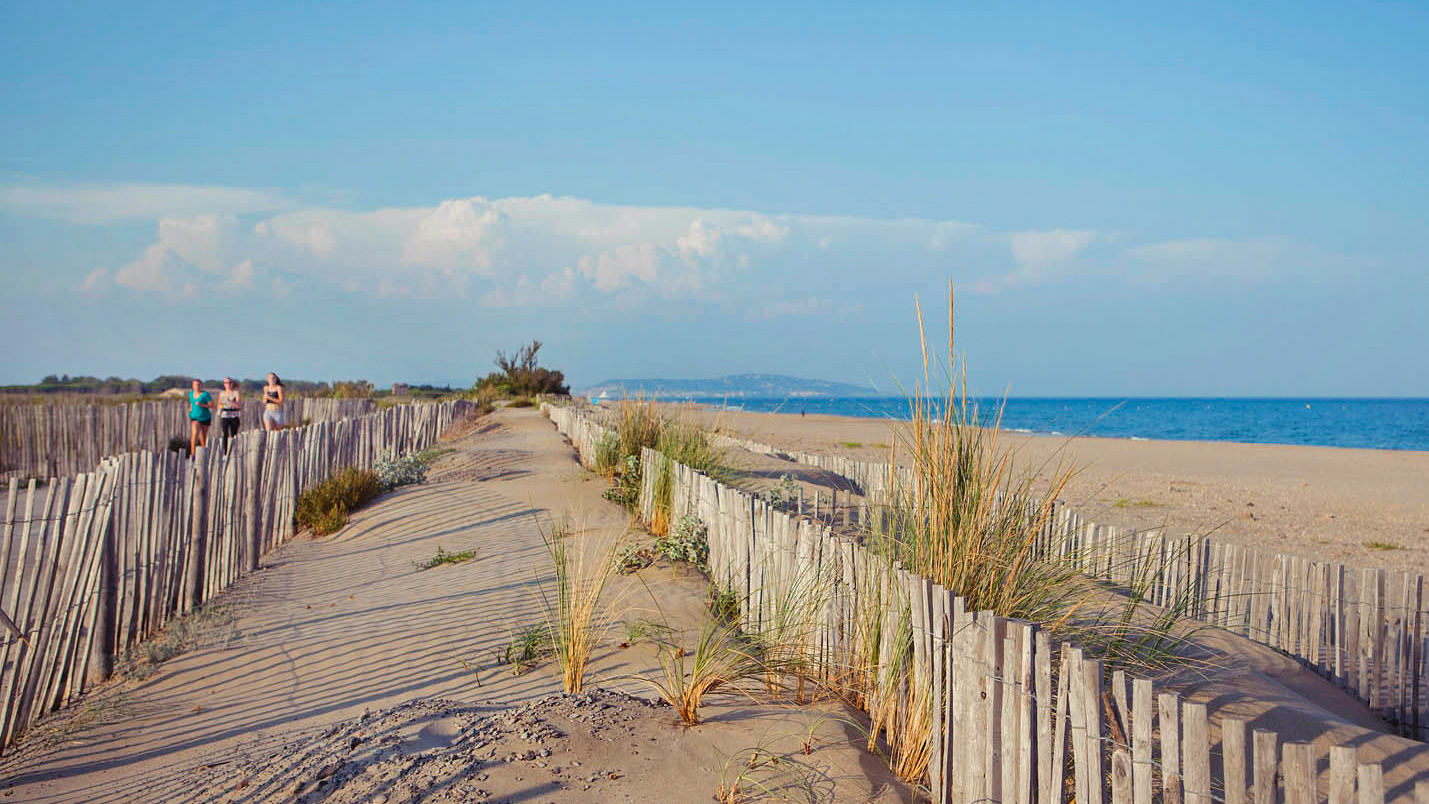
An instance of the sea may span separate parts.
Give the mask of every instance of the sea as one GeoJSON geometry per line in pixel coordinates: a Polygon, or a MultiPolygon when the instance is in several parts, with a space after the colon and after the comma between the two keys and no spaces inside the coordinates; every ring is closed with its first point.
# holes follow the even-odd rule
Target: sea
{"type": "MultiPolygon", "coordinates": [[[[1022,433],[1138,439],[1215,441],[1401,450],[1429,450],[1429,399],[1211,398],[1013,398],[1006,399],[1002,415],[1003,429],[1022,433]]],[[[713,406],[752,411],[907,419],[910,411],[906,398],[740,397],[713,406]]],[[[980,399],[975,401],[985,422],[1005,401],[1001,399],[980,399]]]]}

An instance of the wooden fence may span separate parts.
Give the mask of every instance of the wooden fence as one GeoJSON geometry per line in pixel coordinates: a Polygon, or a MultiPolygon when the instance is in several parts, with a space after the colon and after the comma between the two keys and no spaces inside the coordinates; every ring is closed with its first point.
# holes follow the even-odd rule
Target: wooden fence
{"type": "MultiPolygon", "coordinates": [[[[1069,561],[1089,576],[1125,585],[1142,580],[1153,604],[1188,601],[1187,615],[1284,651],[1359,699],[1407,736],[1429,740],[1429,604],[1420,567],[1390,570],[1352,567],[1195,536],[1170,537],[1157,530],[1138,531],[1090,522],[1061,502],[1037,546],[1041,557],[1069,561]]],[[[877,528],[879,507],[895,503],[900,489],[914,488],[908,468],[801,451],[782,451],[765,444],[721,436],[721,443],[813,466],[844,478],[859,490],[872,510],[868,517],[877,528]]]]}
{"type": "Polygon", "coordinates": [[[191,459],[166,450],[133,452],[103,459],[94,471],[50,480],[44,487],[12,479],[4,502],[0,554],[0,724],[0,747],[7,747],[36,718],[65,704],[112,673],[116,660],[164,627],[170,619],[192,611],[256,568],[261,555],[294,535],[293,509],[299,492],[345,466],[371,467],[386,451],[398,455],[429,446],[454,418],[469,412],[470,402],[398,406],[364,416],[331,420],[270,433],[251,429],[233,440],[226,455],[220,447],[200,448],[191,459]]]}
{"type": "MultiPolygon", "coordinates": [[[[1331,746],[1324,764],[1311,743],[1282,742],[1276,734],[1230,718],[1211,723],[1206,705],[1156,690],[1152,682],[1112,672],[1074,646],[1057,644],[1035,624],[966,610],[963,600],[939,585],[901,569],[818,521],[777,510],[755,495],[724,485],[650,450],[644,450],[641,513],[648,521],[654,514],[656,478],[668,471],[671,519],[693,514],[707,527],[711,578],[739,598],[744,629],[799,643],[829,684],[868,712],[874,736],[883,735],[895,768],[922,770],[934,800],[943,803],[1090,804],[1278,804],[1379,804],[1388,799],[1429,804],[1429,778],[1416,778],[1401,764],[1386,769],[1376,762],[1359,763],[1353,746],[1331,746]],[[791,608],[811,612],[794,633],[788,632],[791,608]]],[[[551,420],[572,440],[586,466],[594,465],[596,443],[608,432],[603,425],[574,408],[550,407],[551,420]]]]}
{"type": "MultiPolygon", "coordinates": [[[[105,456],[145,450],[158,451],[166,449],[170,438],[178,436],[188,441],[188,405],[178,399],[113,405],[81,403],[0,405],[0,479],[67,477],[94,470],[105,456]]],[[[369,399],[289,398],[284,402],[284,421],[290,424],[341,419],[375,412],[377,404],[369,399]]],[[[263,402],[249,393],[244,401],[241,422],[245,430],[262,429],[263,402]]],[[[220,430],[216,421],[210,436],[217,439],[220,430]]]]}

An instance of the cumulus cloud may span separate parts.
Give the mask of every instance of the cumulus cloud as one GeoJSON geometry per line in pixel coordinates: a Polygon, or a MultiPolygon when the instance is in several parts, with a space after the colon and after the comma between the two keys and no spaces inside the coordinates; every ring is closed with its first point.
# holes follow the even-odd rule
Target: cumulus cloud
{"type": "Polygon", "coordinates": [[[141,254],[96,267],[77,288],[92,295],[117,289],[181,298],[207,292],[285,294],[310,286],[391,298],[468,298],[488,307],[580,305],[590,301],[629,307],[658,299],[744,304],[756,316],[814,315],[860,300],[849,295],[873,276],[890,286],[944,276],[975,293],[996,294],[1095,276],[1142,282],[1174,277],[1186,281],[1235,277],[1263,280],[1281,274],[1297,260],[1315,262],[1304,248],[1281,238],[1234,240],[1192,238],[1137,244],[1121,234],[1066,228],[1002,232],[964,221],[772,214],[728,209],[628,206],[550,195],[490,199],[480,196],[444,200],[432,206],[353,210],[298,206],[259,190],[141,185],[114,188],[2,188],[0,207],[50,211],[73,220],[114,221],[125,198],[126,217],[152,215],[157,237],[141,254]]]}

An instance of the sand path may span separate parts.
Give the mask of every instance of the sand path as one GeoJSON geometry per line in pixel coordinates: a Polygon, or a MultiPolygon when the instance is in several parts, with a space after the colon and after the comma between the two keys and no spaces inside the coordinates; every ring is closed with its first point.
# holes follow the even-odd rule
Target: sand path
{"type": "MultiPolygon", "coordinates": [[[[537,577],[550,572],[542,531],[556,518],[571,520],[584,535],[609,536],[629,527],[624,511],[599,497],[604,484],[579,467],[567,442],[534,410],[505,410],[492,414],[474,433],[450,444],[458,451],[439,460],[425,485],[400,489],[356,514],[345,529],[327,540],[291,542],[265,559],[265,568],[219,598],[237,618],[208,637],[204,646],[165,662],[146,680],[114,683],[59,719],[61,726],[38,734],[0,764],[0,795],[33,802],[225,801],[235,794],[233,768],[288,761],[273,751],[334,729],[366,712],[433,697],[477,702],[493,710],[560,691],[549,667],[516,677],[493,660],[514,630],[542,622],[537,577]],[[472,562],[423,570],[415,565],[438,551],[477,550],[472,562]]],[[[709,724],[688,732],[665,725],[647,739],[668,745],[675,768],[657,768],[656,801],[674,780],[706,800],[719,781],[718,753],[731,754],[775,728],[793,734],[828,711],[794,714],[789,710],[730,703],[710,707],[709,724]]],[[[907,800],[906,788],[891,781],[881,761],[852,747],[857,731],[832,720],[820,729],[827,745],[819,778],[859,792],[859,800],[907,800]]],[[[703,581],[657,566],[629,585],[658,596],[664,616],[688,628],[700,612],[703,581]]],[[[649,688],[628,679],[628,673],[653,667],[653,651],[611,649],[598,657],[590,672],[604,685],[649,696],[649,688]]],[[[596,800],[552,794],[548,783],[541,800],[596,800]]]]}

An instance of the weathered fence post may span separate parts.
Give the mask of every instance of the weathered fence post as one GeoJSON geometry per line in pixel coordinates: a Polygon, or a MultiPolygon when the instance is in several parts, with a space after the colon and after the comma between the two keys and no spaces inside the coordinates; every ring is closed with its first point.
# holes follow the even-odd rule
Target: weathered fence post
{"type": "Polygon", "coordinates": [[[207,447],[197,447],[190,468],[193,475],[193,495],[189,513],[190,517],[190,540],[187,573],[183,593],[183,612],[190,612],[203,603],[204,566],[206,557],[208,494],[208,466],[209,456],[207,447]]]}
{"type": "Polygon", "coordinates": [[[245,518],[244,544],[245,548],[245,573],[251,573],[258,569],[261,554],[262,524],[263,517],[261,507],[262,493],[263,459],[267,441],[266,432],[261,431],[250,438],[250,446],[246,458],[245,518]]]}

